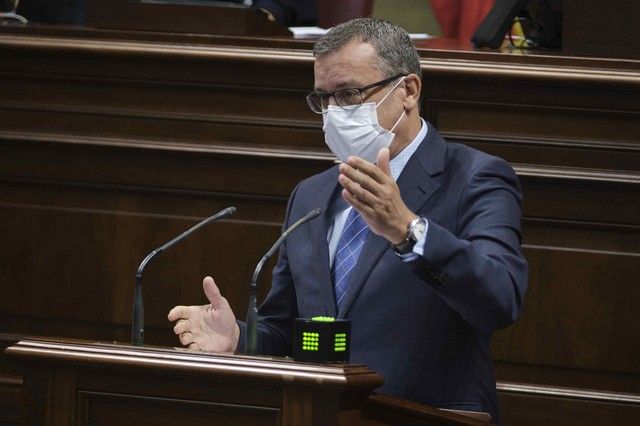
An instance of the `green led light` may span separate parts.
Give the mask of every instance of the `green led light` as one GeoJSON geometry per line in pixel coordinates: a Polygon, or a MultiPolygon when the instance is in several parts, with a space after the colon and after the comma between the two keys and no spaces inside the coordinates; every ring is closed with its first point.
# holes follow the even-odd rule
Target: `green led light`
{"type": "Polygon", "coordinates": [[[335,320],[335,318],[334,317],[324,316],[318,316],[310,318],[312,321],[321,322],[334,322],[335,320]]]}
{"type": "Polygon", "coordinates": [[[302,351],[319,351],[319,333],[315,332],[302,332],[302,351]]]}
{"type": "Polygon", "coordinates": [[[334,339],[334,352],[345,352],[346,350],[346,346],[347,342],[346,333],[336,333],[334,339]]]}

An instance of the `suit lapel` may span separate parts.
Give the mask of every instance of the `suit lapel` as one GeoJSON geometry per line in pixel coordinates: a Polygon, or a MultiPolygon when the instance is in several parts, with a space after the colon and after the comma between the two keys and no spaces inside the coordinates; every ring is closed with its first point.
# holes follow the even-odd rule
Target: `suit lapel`
{"type": "Polygon", "coordinates": [[[437,133],[433,127],[429,127],[427,136],[413,156],[409,159],[408,163],[399,177],[397,182],[400,188],[402,198],[409,209],[415,213],[419,211],[424,210],[423,206],[441,186],[441,182],[436,176],[440,174],[443,170],[446,151],[446,143],[442,137],[437,133]]]}
{"type": "MultiPolygon", "coordinates": [[[[397,180],[403,201],[411,211],[415,212],[428,210],[427,202],[442,185],[436,177],[444,168],[446,149],[446,143],[430,124],[427,135],[419,147],[410,159],[397,180]]],[[[378,263],[386,250],[390,248],[390,243],[385,238],[370,232],[363,247],[354,270],[338,316],[341,318],[345,318],[353,302],[363,287],[373,269],[378,263]]]]}

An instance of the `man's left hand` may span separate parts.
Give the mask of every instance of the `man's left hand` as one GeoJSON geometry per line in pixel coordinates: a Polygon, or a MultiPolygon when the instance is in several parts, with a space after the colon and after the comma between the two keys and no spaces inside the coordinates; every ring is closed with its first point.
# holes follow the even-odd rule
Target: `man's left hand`
{"type": "Polygon", "coordinates": [[[352,156],[339,166],[339,182],[343,186],[342,195],[346,202],[358,211],[373,232],[384,237],[393,244],[398,244],[406,238],[408,226],[416,216],[407,207],[401,197],[399,188],[391,174],[389,149],[385,148],[379,151],[375,165],[361,158],[352,156]]]}

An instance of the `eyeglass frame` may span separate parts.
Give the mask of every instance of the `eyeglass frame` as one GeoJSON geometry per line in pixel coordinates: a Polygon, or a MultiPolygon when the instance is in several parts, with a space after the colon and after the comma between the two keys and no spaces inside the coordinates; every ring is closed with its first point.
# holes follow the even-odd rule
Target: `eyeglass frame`
{"type": "Polygon", "coordinates": [[[324,93],[313,91],[307,94],[306,98],[305,98],[310,109],[317,114],[324,114],[326,110],[322,108],[322,99],[326,99],[328,105],[328,101],[332,96],[339,107],[343,108],[356,105],[361,105],[364,103],[363,92],[376,87],[382,87],[401,77],[406,77],[408,74],[397,74],[397,75],[381,80],[360,88],[352,88],[350,87],[339,89],[333,92],[328,93],[324,93]],[[360,98],[360,102],[349,105],[341,105],[335,95],[340,92],[347,91],[350,90],[357,91],[360,98]],[[319,105],[309,99],[313,96],[319,96],[320,101],[319,105]],[[320,107],[320,111],[314,110],[314,105],[320,107]]]}

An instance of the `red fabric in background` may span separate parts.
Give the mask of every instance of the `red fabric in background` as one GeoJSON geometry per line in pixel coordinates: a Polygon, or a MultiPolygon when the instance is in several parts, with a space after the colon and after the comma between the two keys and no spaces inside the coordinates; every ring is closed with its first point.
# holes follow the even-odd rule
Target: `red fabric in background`
{"type": "Polygon", "coordinates": [[[453,38],[463,41],[469,42],[477,27],[487,14],[494,4],[494,0],[429,0],[430,7],[435,15],[441,28],[442,37],[453,38]]]}

